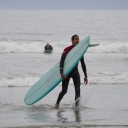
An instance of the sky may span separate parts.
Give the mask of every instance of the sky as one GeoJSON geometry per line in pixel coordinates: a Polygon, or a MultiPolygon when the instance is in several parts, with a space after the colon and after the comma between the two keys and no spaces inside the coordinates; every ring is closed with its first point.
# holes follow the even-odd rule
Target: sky
{"type": "Polygon", "coordinates": [[[5,9],[12,10],[127,10],[128,8],[128,0],[0,0],[0,9],[2,9],[7,10],[5,9]]]}

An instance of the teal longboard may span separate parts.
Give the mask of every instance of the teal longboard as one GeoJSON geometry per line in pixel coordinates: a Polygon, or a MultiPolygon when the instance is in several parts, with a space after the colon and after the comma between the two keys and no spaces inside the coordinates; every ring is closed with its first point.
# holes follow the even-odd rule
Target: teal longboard
{"type": "MultiPolygon", "coordinates": [[[[43,76],[33,85],[27,93],[24,99],[25,104],[27,105],[31,105],[35,103],[41,99],[45,96],[57,86],[62,80],[61,76],[60,75],[59,62],[56,64],[43,76]]],[[[88,47],[93,45],[90,45],[90,36],[87,37],[81,41],[67,54],[64,64],[64,74],[67,76],[76,65],[78,62],[82,57],[86,51],[88,47]]],[[[94,44],[93,46],[97,46],[99,44],[94,44]]]]}

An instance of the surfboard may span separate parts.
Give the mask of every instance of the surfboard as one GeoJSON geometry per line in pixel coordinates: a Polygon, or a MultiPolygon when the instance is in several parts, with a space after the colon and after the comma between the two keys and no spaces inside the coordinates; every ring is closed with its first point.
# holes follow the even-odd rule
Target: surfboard
{"type": "Polygon", "coordinates": [[[53,51],[51,50],[45,50],[44,53],[51,53],[53,51]]]}
{"type": "Polygon", "coordinates": [[[94,47],[100,45],[98,44],[90,44],[89,47],[94,47]]]}
{"type": "MultiPolygon", "coordinates": [[[[27,105],[31,105],[35,103],[41,99],[45,96],[57,86],[62,80],[61,76],[60,75],[59,62],[57,63],[44,75],[29,89],[24,99],[25,104],[27,105]]],[[[90,36],[87,37],[78,43],[67,55],[65,59],[64,66],[64,74],[67,76],[76,65],[82,57],[90,45],[90,36]]]]}

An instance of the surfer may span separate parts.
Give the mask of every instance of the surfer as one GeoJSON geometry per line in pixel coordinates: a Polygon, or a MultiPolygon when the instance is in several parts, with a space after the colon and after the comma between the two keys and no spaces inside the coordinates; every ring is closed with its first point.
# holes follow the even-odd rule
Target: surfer
{"type": "Polygon", "coordinates": [[[53,48],[49,43],[47,43],[44,48],[46,50],[51,50],[52,52],[53,48]]]}
{"type": "MultiPolygon", "coordinates": [[[[61,56],[60,63],[60,73],[62,80],[62,88],[61,92],[60,92],[56,102],[55,107],[56,108],[58,109],[59,108],[59,104],[63,97],[67,92],[69,81],[71,77],[73,80],[74,85],[75,89],[75,95],[76,105],[77,107],[79,103],[78,99],[80,98],[80,75],[78,69],[78,63],[74,68],[71,72],[70,72],[68,76],[65,76],[64,72],[63,74],[64,63],[66,56],[70,50],[76,46],[79,42],[79,36],[77,35],[73,35],[71,38],[72,45],[69,46],[65,48],[61,56]]],[[[86,84],[88,83],[87,72],[85,63],[84,58],[84,56],[83,56],[80,61],[81,61],[81,65],[85,76],[84,81],[85,85],[86,84]]]]}

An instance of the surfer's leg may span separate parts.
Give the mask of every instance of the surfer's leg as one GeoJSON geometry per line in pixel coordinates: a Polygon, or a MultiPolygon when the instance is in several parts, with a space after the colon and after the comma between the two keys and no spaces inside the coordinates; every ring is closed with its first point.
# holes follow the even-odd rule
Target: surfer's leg
{"type": "MultiPolygon", "coordinates": [[[[78,71],[77,71],[75,72],[74,72],[72,76],[74,84],[75,90],[75,99],[76,101],[79,97],[80,99],[80,76],[78,71]]],[[[77,105],[79,101],[77,102],[76,103],[76,107],[77,105]]]]}
{"type": "Polygon", "coordinates": [[[62,90],[59,94],[55,107],[58,108],[59,108],[59,104],[63,97],[67,92],[69,82],[70,78],[66,78],[66,79],[62,81],[62,90]]]}

